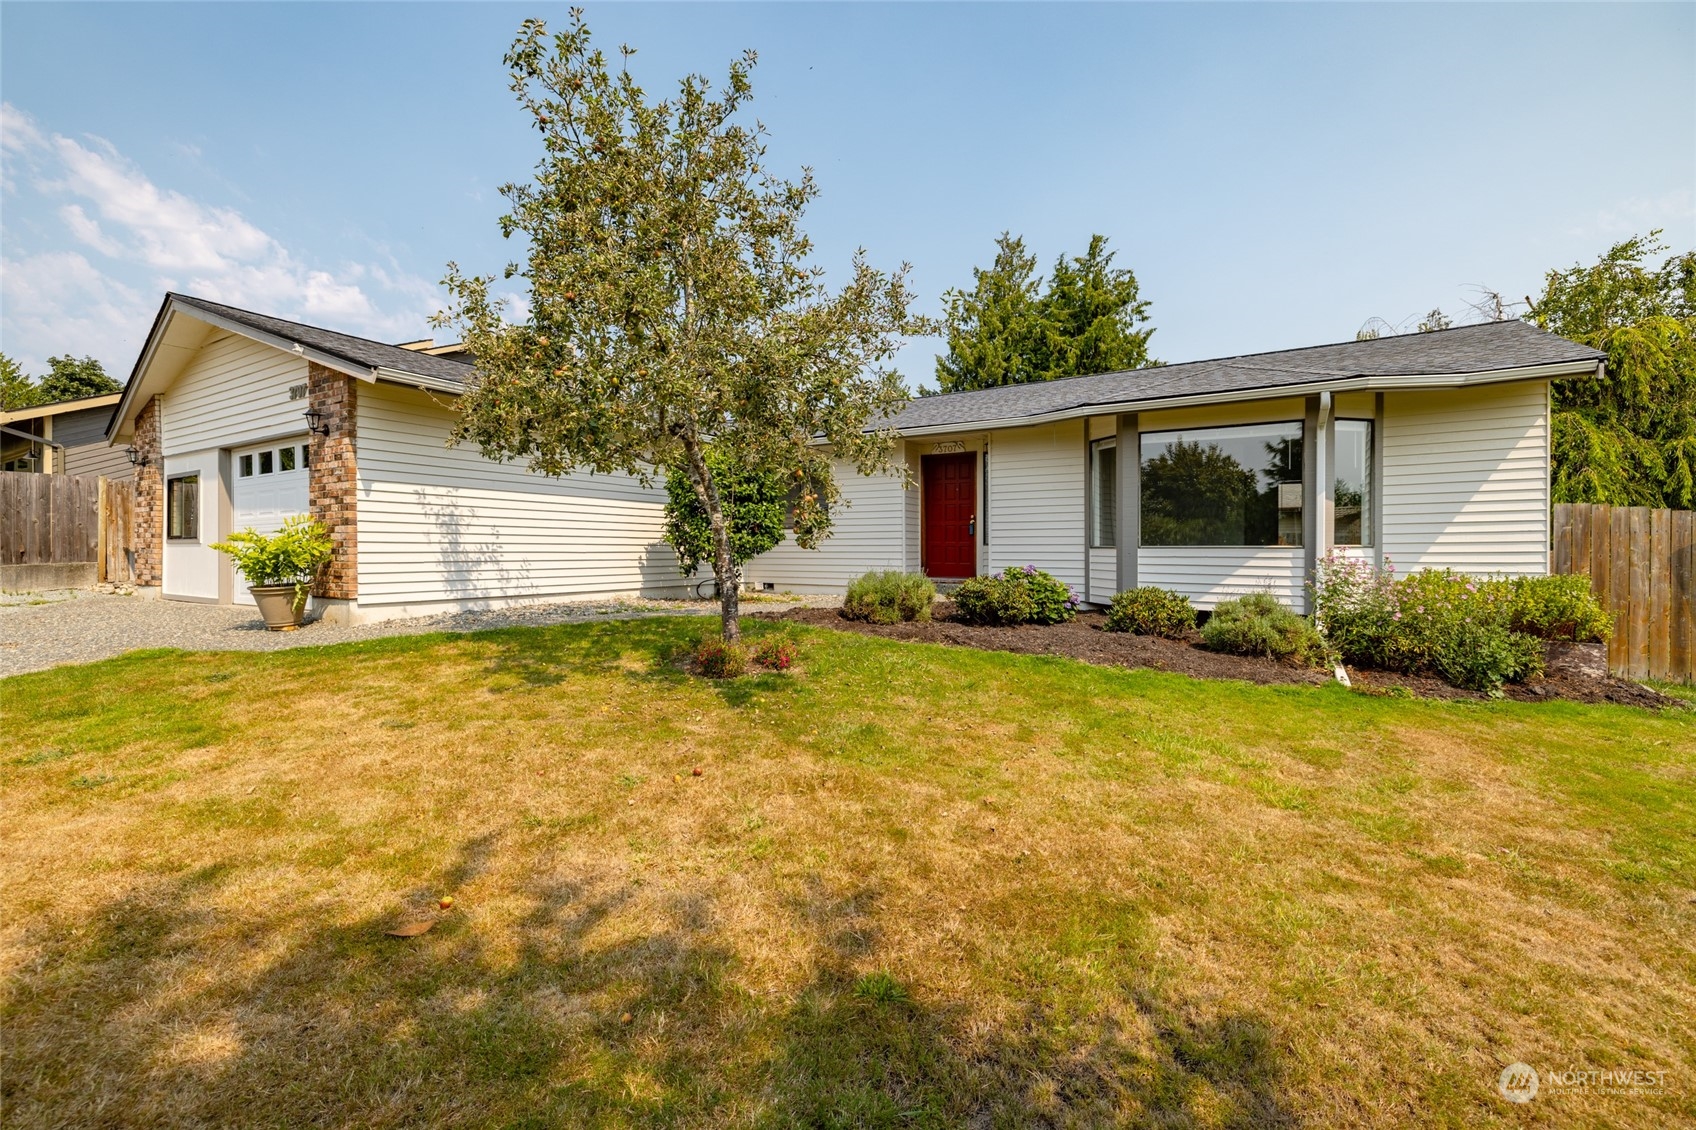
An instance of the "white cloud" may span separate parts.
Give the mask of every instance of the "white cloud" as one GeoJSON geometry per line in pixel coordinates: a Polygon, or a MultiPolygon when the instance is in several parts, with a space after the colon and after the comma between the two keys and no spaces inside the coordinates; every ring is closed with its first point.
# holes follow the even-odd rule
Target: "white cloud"
{"type": "Polygon", "coordinates": [[[8,351],[24,361],[69,349],[101,357],[111,371],[128,371],[164,290],[172,289],[265,313],[391,341],[419,338],[443,298],[437,287],[393,264],[311,264],[238,212],[159,186],[104,138],[75,139],[45,130],[28,114],[7,103],[0,112],[0,140],[6,156],[6,193],[14,194],[13,168],[27,168],[33,189],[49,201],[62,200],[54,210],[65,247],[5,260],[5,309],[0,319],[8,351]],[[70,248],[71,243],[99,254],[101,266],[70,248]]]}
{"type": "Polygon", "coordinates": [[[71,234],[79,241],[107,256],[117,256],[122,254],[122,248],[114,241],[108,238],[95,220],[87,215],[79,204],[67,204],[58,211],[71,234]]]}
{"type": "Polygon", "coordinates": [[[127,376],[157,302],[103,274],[78,251],[55,251],[0,261],[0,296],[3,300],[6,350],[29,373],[40,375],[47,370],[47,356],[66,353],[98,357],[118,380],[127,376]]]}

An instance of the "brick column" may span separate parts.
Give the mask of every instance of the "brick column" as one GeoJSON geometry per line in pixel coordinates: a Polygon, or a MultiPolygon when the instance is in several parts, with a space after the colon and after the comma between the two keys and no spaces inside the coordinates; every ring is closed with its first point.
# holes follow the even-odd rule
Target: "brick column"
{"type": "Polygon", "coordinates": [[[134,567],[133,584],[143,587],[156,587],[162,585],[162,565],[165,525],[163,478],[163,460],[161,448],[159,403],[156,397],[149,401],[136,416],[132,444],[138,454],[138,462],[134,470],[135,506],[133,517],[134,567]]]}
{"type": "Polygon", "coordinates": [[[334,556],[314,589],[314,594],[326,599],[354,600],[357,596],[356,453],[356,419],[357,383],[353,378],[315,363],[309,363],[309,400],[311,408],[322,414],[320,426],[329,428],[329,435],[312,435],[309,475],[309,502],[311,516],[328,528],[334,545],[334,556]]]}

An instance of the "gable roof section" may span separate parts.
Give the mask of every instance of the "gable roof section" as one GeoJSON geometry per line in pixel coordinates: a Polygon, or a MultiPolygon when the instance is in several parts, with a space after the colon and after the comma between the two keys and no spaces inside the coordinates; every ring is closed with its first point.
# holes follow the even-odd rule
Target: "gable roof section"
{"type": "Polygon", "coordinates": [[[473,368],[467,362],[275,317],[168,291],[106,430],[112,443],[129,436],[136,403],[167,386],[213,331],[222,328],[366,381],[388,380],[451,393],[462,392],[473,368]]]}
{"type": "Polygon", "coordinates": [[[166,297],[182,307],[210,315],[256,334],[284,340],[377,373],[384,372],[438,379],[462,386],[470,371],[468,363],[313,326],[268,316],[190,296],[172,293],[166,297]]]}
{"type": "Polygon", "coordinates": [[[1507,379],[1585,375],[1598,371],[1604,355],[1518,320],[1127,371],[917,398],[888,421],[888,426],[907,434],[953,429],[1016,425],[1082,415],[1162,407],[1179,403],[1252,399],[1268,395],[1406,387],[1448,387],[1507,379]]]}

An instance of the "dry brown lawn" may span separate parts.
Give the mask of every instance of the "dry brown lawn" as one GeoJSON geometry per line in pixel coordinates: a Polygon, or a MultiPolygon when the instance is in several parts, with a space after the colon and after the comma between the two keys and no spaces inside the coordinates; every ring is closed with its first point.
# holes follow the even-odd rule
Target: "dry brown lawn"
{"type": "Polygon", "coordinates": [[[650,620],[251,654],[148,653],[0,682],[6,725],[3,828],[4,1123],[21,1126],[1662,1126],[1696,1122],[1696,728],[1689,714],[1567,704],[1447,703],[1357,695],[1336,687],[1261,687],[803,630],[801,670],[718,685],[683,675],[664,657],[696,624],[650,620]],[[1497,1074],[1517,1060],[1546,1074],[1540,1094],[1521,1107],[1496,1094],[1497,1074]],[[1604,1069],[1663,1073],[1613,1095],[1551,1074],[1604,1069]],[[426,918],[436,926],[411,941],[384,932],[426,918]]]}

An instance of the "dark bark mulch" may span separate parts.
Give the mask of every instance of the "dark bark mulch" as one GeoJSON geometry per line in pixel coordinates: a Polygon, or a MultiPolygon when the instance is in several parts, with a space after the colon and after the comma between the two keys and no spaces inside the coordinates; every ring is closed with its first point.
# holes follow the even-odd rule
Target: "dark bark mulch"
{"type": "MultiPolygon", "coordinates": [[[[1015,653],[1062,656],[1096,664],[1168,671],[1206,679],[1235,679],[1263,685],[1290,684],[1319,685],[1333,678],[1330,673],[1275,660],[1225,655],[1200,647],[1198,632],[1183,641],[1104,631],[1105,614],[1086,611],[1069,623],[1048,626],[988,627],[954,621],[952,602],[939,601],[931,622],[884,625],[844,619],[836,608],[803,607],[780,612],[753,613],[754,618],[806,624],[891,639],[944,644],[1015,653]]],[[[1522,701],[1561,699],[1589,703],[1614,703],[1654,708],[1683,707],[1682,701],[1625,680],[1563,677],[1504,687],[1506,697],[1522,701]]],[[[1410,693],[1423,697],[1451,699],[1485,699],[1486,694],[1457,688],[1433,677],[1348,669],[1353,685],[1366,693],[1410,693]]]]}

